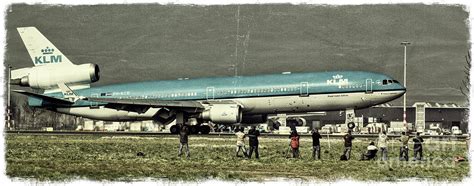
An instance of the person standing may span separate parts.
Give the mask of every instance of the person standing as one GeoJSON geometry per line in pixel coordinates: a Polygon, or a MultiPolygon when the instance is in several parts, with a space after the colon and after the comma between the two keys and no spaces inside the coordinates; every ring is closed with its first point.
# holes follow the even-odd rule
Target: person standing
{"type": "Polygon", "coordinates": [[[183,148],[186,147],[186,158],[190,159],[190,153],[188,143],[189,127],[187,125],[183,124],[180,128],[179,134],[180,140],[179,150],[178,153],[178,157],[181,157],[183,148]]]}
{"type": "Polygon", "coordinates": [[[343,137],[344,141],[344,149],[343,156],[345,156],[345,159],[348,160],[350,159],[352,146],[352,141],[354,138],[352,135],[352,131],[350,130],[348,130],[348,133],[343,137]]]}
{"type": "Polygon", "coordinates": [[[248,157],[247,152],[244,141],[246,136],[243,132],[243,128],[238,128],[235,130],[237,130],[236,134],[235,134],[237,138],[236,149],[236,156],[240,158],[239,153],[242,149],[244,157],[248,157]]]}
{"type": "Polygon", "coordinates": [[[413,138],[414,146],[414,160],[422,160],[423,156],[423,150],[422,146],[423,140],[421,137],[419,131],[417,134],[416,132],[416,136],[417,137],[413,138]]]}
{"type": "Polygon", "coordinates": [[[313,151],[313,152],[312,156],[314,160],[320,160],[320,140],[322,137],[318,131],[318,129],[314,128],[312,132],[313,151]]]}
{"type": "Polygon", "coordinates": [[[409,147],[408,149],[409,136],[404,132],[402,132],[402,134],[399,140],[401,143],[399,159],[402,160],[408,161],[408,157],[409,147]]]}
{"type": "Polygon", "coordinates": [[[467,148],[469,149],[470,143],[470,138],[471,134],[469,133],[468,132],[468,136],[467,136],[465,141],[466,143],[467,148]]]}
{"type": "Polygon", "coordinates": [[[255,151],[255,155],[256,159],[259,159],[258,144],[259,144],[258,137],[260,134],[260,133],[256,128],[255,126],[252,126],[250,130],[248,131],[249,143],[249,149],[248,158],[251,158],[253,151],[255,151]]]}
{"type": "Polygon", "coordinates": [[[295,129],[290,135],[290,140],[291,138],[290,145],[292,152],[293,158],[299,158],[299,141],[300,137],[297,132],[295,129]]]}
{"type": "Polygon", "coordinates": [[[384,131],[380,133],[378,139],[378,146],[380,149],[382,156],[382,160],[385,161],[389,158],[387,158],[388,151],[387,144],[387,140],[388,138],[385,131],[384,131]]]}

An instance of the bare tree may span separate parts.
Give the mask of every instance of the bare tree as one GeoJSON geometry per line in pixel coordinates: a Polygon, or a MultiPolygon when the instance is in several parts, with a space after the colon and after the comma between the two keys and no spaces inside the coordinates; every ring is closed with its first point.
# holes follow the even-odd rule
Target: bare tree
{"type": "Polygon", "coordinates": [[[52,127],[56,130],[67,129],[75,129],[77,126],[77,122],[81,122],[83,118],[76,119],[76,117],[71,115],[63,114],[51,111],[43,108],[33,107],[29,106],[28,102],[27,97],[20,95],[12,94],[11,104],[12,118],[14,121],[14,129],[38,129],[44,127],[52,127]]]}
{"type": "MultiPolygon", "coordinates": [[[[462,79],[463,86],[460,87],[461,93],[468,98],[469,98],[470,87],[470,76],[471,60],[471,56],[469,51],[468,53],[465,57],[466,61],[465,70],[464,68],[465,77],[466,77],[463,81],[462,79]]],[[[468,100],[468,105],[469,103],[469,99],[468,100]]]]}
{"type": "Polygon", "coordinates": [[[26,103],[27,104],[23,104],[23,111],[25,112],[24,116],[25,118],[26,116],[25,121],[27,125],[26,127],[29,128],[37,129],[38,128],[37,124],[38,124],[39,117],[44,111],[43,109],[35,107],[31,107],[26,103]]]}

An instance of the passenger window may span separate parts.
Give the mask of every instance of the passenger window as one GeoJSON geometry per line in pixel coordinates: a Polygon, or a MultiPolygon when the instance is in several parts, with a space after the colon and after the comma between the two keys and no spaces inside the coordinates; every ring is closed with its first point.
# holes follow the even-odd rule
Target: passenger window
{"type": "Polygon", "coordinates": [[[392,82],[392,80],[388,80],[388,83],[391,84],[392,82]]]}
{"type": "Polygon", "coordinates": [[[386,85],[387,85],[387,80],[386,79],[382,81],[384,82],[381,84],[386,85]]]}

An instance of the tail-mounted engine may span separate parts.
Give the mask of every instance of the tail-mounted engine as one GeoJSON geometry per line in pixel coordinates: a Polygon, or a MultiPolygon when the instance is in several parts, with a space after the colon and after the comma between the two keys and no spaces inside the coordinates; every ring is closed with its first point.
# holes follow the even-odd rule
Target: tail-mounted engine
{"type": "Polygon", "coordinates": [[[98,65],[89,63],[90,64],[74,65],[54,65],[36,66],[29,69],[27,75],[22,77],[18,79],[13,79],[10,84],[34,88],[43,89],[53,89],[58,87],[57,83],[63,83],[71,85],[88,84],[98,81],[100,77],[99,74],[100,70],[98,65]]]}

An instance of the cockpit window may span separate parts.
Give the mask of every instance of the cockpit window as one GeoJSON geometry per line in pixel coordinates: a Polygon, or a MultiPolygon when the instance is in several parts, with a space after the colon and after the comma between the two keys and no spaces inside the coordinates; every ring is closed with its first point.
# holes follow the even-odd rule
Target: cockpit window
{"type": "Polygon", "coordinates": [[[382,85],[386,85],[394,83],[400,83],[396,80],[393,80],[385,79],[382,81],[382,85]]]}

